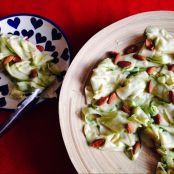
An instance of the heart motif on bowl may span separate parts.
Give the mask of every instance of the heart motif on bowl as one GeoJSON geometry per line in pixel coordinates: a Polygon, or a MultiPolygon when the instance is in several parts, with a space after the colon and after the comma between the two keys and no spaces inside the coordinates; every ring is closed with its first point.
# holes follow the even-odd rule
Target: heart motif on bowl
{"type": "Polygon", "coordinates": [[[34,28],[36,29],[42,26],[43,25],[43,21],[40,19],[37,20],[37,19],[33,17],[32,19],[31,17],[31,22],[34,28]]]}
{"type": "Polygon", "coordinates": [[[17,29],[20,23],[20,19],[17,17],[13,18],[15,19],[8,19],[7,21],[8,25],[9,25],[14,28],[17,29]]]}

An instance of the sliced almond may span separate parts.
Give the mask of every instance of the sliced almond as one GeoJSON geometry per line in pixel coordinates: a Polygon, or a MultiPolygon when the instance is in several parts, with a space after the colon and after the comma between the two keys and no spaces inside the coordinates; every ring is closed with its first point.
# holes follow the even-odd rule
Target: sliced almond
{"type": "Polygon", "coordinates": [[[168,66],[168,70],[174,72],[174,64],[168,66]]]}
{"type": "Polygon", "coordinates": [[[127,67],[131,66],[131,62],[127,61],[120,61],[116,64],[122,68],[129,68],[127,67]]]}
{"type": "Polygon", "coordinates": [[[146,38],[145,43],[146,48],[152,51],[154,50],[154,48],[153,41],[151,39],[147,39],[146,38]]]}
{"type": "Polygon", "coordinates": [[[157,67],[153,66],[148,68],[147,68],[146,72],[150,75],[154,73],[156,71],[157,67]]]}
{"type": "Polygon", "coordinates": [[[97,103],[99,104],[97,105],[101,105],[100,106],[104,104],[108,101],[109,97],[107,96],[105,97],[103,97],[99,99],[97,103]]]}
{"type": "Polygon", "coordinates": [[[147,83],[147,92],[151,94],[153,89],[152,79],[151,81],[150,79],[147,83]]]}
{"type": "Polygon", "coordinates": [[[121,108],[122,111],[127,113],[130,114],[131,113],[131,109],[130,108],[127,104],[123,104],[121,108]]]}
{"type": "Polygon", "coordinates": [[[101,139],[97,139],[93,141],[90,145],[91,147],[98,148],[104,145],[105,143],[105,139],[103,138],[99,138],[101,139]]]}
{"type": "Polygon", "coordinates": [[[141,146],[139,141],[137,141],[133,147],[133,153],[134,155],[140,150],[141,146]]]}
{"type": "Polygon", "coordinates": [[[13,62],[14,56],[12,55],[10,56],[8,56],[3,59],[3,64],[5,65],[11,62],[12,60],[13,62]]]}
{"type": "Polygon", "coordinates": [[[113,92],[109,97],[108,101],[106,102],[109,104],[110,104],[117,99],[117,96],[115,92],[113,92]]]}
{"type": "Polygon", "coordinates": [[[121,57],[119,53],[117,53],[115,57],[114,62],[115,65],[120,61],[121,57]]]}
{"type": "Polygon", "coordinates": [[[44,50],[44,47],[41,45],[36,45],[36,48],[41,52],[45,51],[44,50]]]}
{"type": "Polygon", "coordinates": [[[169,97],[170,101],[174,104],[174,92],[173,91],[169,91],[169,97]]]}
{"type": "Polygon", "coordinates": [[[126,127],[128,134],[132,134],[134,131],[135,130],[134,125],[132,122],[129,122],[126,127]]]}
{"type": "Polygon", "coordinates": [[[128,54],[136,52],[138,49],[139,48],[135,45],[131,45],[127,47],[124,49],[124,54],[128,54]]]}
{"type": "Polygon", "coordinates": [[[32,69],[30,73],[30,77],[33,78],[37,77],[38,76],[37,69],[32,69]]]}
{"type": "Polygon", "coordinates": [[[161,122],[161,118],[160,114],[158,114],[152,118],[154,118],[155,125],[156,124],[158,124],[158,126],[161,122]]]}
{"type": "Polygon", "coordinates": [[[134,58],[138,60],[142,60],[142,61],[146,60],[146,57],[139,54],[134,54],[133,57],[134,58]]]}

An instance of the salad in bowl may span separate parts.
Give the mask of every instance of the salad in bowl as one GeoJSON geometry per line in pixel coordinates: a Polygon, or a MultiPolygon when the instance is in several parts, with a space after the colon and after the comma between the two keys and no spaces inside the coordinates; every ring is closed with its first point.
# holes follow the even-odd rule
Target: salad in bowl
{"type": "Polygon", "coordinates": [[[10,96],[15,99],[21,99],[35,90],[39,88],[43,89],[47,88],[43,94],[43,97],[51,97],[55,96],[55,92],[58,87],[58,81],[56,77],[58,76],[60,72],[57,65],[51,62],[54,58],[44,53],[44,48],[40,45],[35,45],[31,43],[28,39],[23,37],[9,34],[7,35],[2,34],[0,37],[0,66],[1,72],[4,72],[12,81],[14,85],[10,92],[10,96]]]}

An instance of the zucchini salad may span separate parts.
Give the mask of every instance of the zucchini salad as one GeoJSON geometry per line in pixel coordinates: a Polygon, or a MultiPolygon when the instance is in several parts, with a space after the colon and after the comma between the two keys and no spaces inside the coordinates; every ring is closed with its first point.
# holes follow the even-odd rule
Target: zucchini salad
{"type": "Polygon", "coordinates": [[[53,57],[43,53],[44,49],[41,45],[35,45],[30,42],[25,38],[19,36],[11,35],[0,35],[0,64],[1,72],[3,72],[11,79],[14,84],[13,88],[10,92],[10,96],[15,99],[21,99],[26,95],[32,92],[37,88],[41,88],[46,89],[44,88],[50,87],[45,90],[44,97],[50,98],[56,96],[55,90],[58,88],[59,84],[56,77],[60,72],[56,64],[52,63],[53,57]]]}
{"type": "MultiPolygon", "coordinates": [[[[85,121],[84,132],[87,142],[89,146],[103,150],[124,151],[127,156],[132,160],[136,160],[141,153],[141,146],[144,142],[149,148],[154,148],[161,158],[157,165],[156,174],[174,174],[174,36],[164,29],[152,26],[149,26],[144,30],[145,40],[141,47],[134,45],[127,47],[123,52],[111,51],[108,57],[101,61],[93,71],[89,81],[85,87],[86,107],[82,109],[82,114],[85,121]]],[[[6,69],[9,71],[7,66],[6,69]]]]}

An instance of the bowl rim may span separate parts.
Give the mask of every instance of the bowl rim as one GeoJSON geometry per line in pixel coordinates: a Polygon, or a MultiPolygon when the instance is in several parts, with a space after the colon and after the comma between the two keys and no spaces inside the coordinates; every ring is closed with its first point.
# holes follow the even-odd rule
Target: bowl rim
{"type": "Polygon", "coordinates": [[[72,50],[70,42],[67,36],[62,28],[50,19],[44,16],[38,15],[39,14],[27,13],[13,13],[15,14],[8,15],[1,17],[0,18],[0,22],[3,20],[13,17],[24,16],[29,16],[43,19],[44,20],[51,24],[60,31],[65,39],[66,42],[69,50],[70,58],[70,64],[72,61],[72,53],[71,55],[72,51],[70,50],[72,50]]]}

